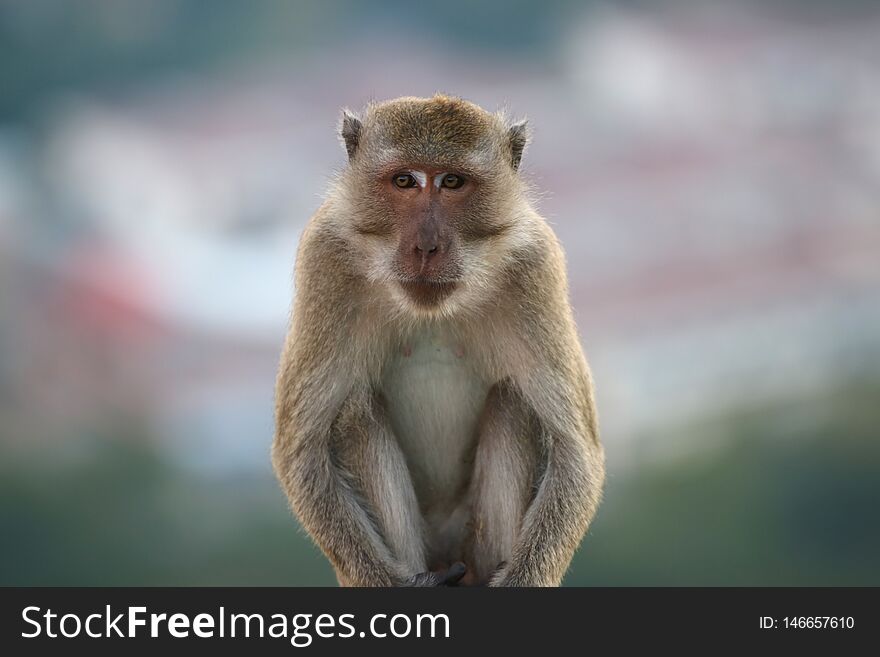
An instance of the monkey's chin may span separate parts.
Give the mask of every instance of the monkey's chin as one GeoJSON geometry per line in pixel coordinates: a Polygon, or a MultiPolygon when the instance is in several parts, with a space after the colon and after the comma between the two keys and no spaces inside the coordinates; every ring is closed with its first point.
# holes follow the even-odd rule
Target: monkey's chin
{"type": "Polygon", "coordinates": [[[401,281],[400,284],[409,300],[418,307],[425,310],[436,309],[453,293],[457,286],[456,282],[437,282],[425,280],[418,280],[414,281],[401,281]]]}

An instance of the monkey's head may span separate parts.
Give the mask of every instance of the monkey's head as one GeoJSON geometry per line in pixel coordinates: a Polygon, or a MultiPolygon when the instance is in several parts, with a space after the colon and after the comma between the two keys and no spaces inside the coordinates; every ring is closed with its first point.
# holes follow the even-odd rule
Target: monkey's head
{"type": "Polygon", "coordinates": [[[470,102],[437,94],[429,99],[407,97],[370,105],[360,118],[345,110],[340,133],[350,161],[339,186],[351,220],[350,233],[355,249],[353,256],[369,279],[387,289],[402,306],[421,315],[448,314],[476,299],[489,299],[504,260],[512,251],[520,231],[515,230],[528,206],[517,171],[527,139],[526,122],[510,123],[501,115],[489,113],[470,102]]]}

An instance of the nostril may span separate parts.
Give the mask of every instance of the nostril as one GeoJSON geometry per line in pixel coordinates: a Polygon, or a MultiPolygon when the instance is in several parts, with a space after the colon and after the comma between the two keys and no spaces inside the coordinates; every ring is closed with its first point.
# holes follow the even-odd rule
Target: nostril
{"type": "Polygon", "coordinates": [[[428,249],[428,253],[433,253],[437,251],[437,246],[432,246],[428,249]]]}

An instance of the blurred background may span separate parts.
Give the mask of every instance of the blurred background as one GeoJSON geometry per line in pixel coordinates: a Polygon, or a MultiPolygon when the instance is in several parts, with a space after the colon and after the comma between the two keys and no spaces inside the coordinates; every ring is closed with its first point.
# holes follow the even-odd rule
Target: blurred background
{"type": "Polygon", "coordinates": [[[868,2],[596,2],[504,0],[432,3],[140,0],[0,2],[0,585],[335,585],[331,569],[292,518],[269,467],[274,377],[292,295],[292,268],[298,236],[344,156],[335,132],[340,108],[392,97],[445,91],[531,120],[535,138],[524,159],[524,173],[542,192],[540,206],[566,247],[573,303],[595,378],[609,473],[604,503],[566,580],[567,585],[880,585],[880,13],[868,2]]]}

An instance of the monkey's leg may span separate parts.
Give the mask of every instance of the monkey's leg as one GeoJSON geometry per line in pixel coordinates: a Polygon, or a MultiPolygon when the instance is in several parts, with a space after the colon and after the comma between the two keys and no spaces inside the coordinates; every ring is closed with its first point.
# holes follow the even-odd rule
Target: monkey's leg
{"type": "Polygon", "coordinates": [[[362,416],[357,458],[360,462],[352,470],[359,486],[377,521],[381,533],[395,558],[413,575],[426,571],[423,522],[409,472],[403,455],[380,410],[374,403],[369,413],[362,416]]]}
{"type": "Polygon", "coordinates": [[[464,564],[454,564],[440,572],[429,572],[426,564],[425,549],[425,527],[405,458],[393,434],[378,400],[371,396],[367,399],[350,400],[337,422],[340,431],[337,450],[339,462],[346,477],[363,498],[367,509],[391,553],[405,574],[404,584],[415,586],[437,586],[456,583],[464,574],[464,564]]]}
{"type": "Polygon", "coordinates": [[[502,382],[490,390],[481,420],[471,488],[473,535],[471,549],[471,571],[467,579],[468,583],[485,584],[502,563],[511,558],[533,490],[537,465],[537,448],[533,439],[533,423],[527,410],[518,395],[502,382]]]}
{"type": "Polygon", "coordinates": [[[559,586],[574,553],[595,511],[601,488],[601,475],[591,463],[601,462],[601,452],[586,453],[580,446],[574,447],[575,440],[569,440],[567,444],[554,444],[549,447],[538,490],[523,519],[522,528],[511,557],[491,579],[490,586],[559,586]]]}
{"type": "Polygon", "coordinates": [[[599,501],[604,474],[604,455],[597,440],[574,433],[554,432],[540,420],[539,441],[542,446],[541,468],[536,492],[526,511],[511,557],[491,578],[489,586],[559,586],[573,556],[594,514],[599,501]]]}
{"type": "Polygon", "coordinates": [[[380,415],[373,413],[372,396],[367,388],[351,391],[325,432],[309,421],[309,415],[301,413],[302,404],[293,403],[284,409],[273,448],[273,463],[280,480],[301,523],[332,563],[341,584],[352,586],[391,586],[405,584],[412,575],[425,569],[416,537],[421,535],[414,498],[410,492],[391,438],[380,415]],[[403,531],[408,526],[411,533],[408,538],[403,531]]]}

